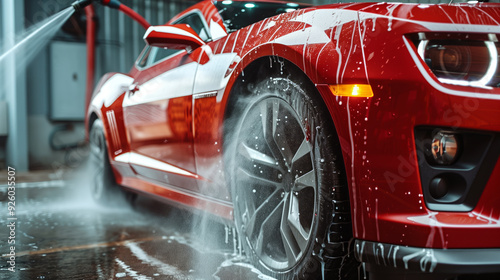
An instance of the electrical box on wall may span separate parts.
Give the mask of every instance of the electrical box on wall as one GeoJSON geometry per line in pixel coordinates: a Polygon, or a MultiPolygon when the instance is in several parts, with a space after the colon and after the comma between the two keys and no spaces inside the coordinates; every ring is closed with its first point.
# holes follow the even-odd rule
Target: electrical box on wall
{"type": "Polygon", "coordinates": [[[3,136],[7,136],[8,134],[8,109],[7,102],[3,101],[0,101],[0,137],[3,136]]]}
{"type": "Polygon", "coordinates": [[[51,76],[50,93],[50,119],[54,121],[83,121],[85,116],[85,97],[86,75],[86,47],[85,43],[71,42],[53,41],[50,47],[50,72],[51,76]]]}

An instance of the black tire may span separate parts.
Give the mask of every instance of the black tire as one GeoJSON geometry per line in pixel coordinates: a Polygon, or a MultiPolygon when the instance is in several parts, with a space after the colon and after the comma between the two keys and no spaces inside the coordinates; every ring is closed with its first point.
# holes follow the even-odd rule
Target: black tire
{"type": "Polygon", "coordinates": [[[126,192],[122,187],[117,184],[109,160],[107,147],[105,139],[103,123],[100,119],[96,119],[93,123],[89,135],[90,157],[89,166],[92,180],[91,185],[91,194],[94,200],[99,204],[105,206],[120,206],[127,203],[126,201],[132,202],[135,200],[136,194],[126,192]]]}
{"type": "Polygon", "coordinates": [[[248,87],[249,95],[236,103],[232,116],[242,112],[235,122],[234,134],[226,132],[228,171],[234,207],[235,223],[245,252],[254,266],[266,274],[279,279],[355,279],[358,264],[349,253],[349,242],[352,237],[352,230],[348,190],[339,141],[325,105],[318,96],[312,94],[315,89],[308,83],[298,83],[282,73],[275,73],[248,87]]]}

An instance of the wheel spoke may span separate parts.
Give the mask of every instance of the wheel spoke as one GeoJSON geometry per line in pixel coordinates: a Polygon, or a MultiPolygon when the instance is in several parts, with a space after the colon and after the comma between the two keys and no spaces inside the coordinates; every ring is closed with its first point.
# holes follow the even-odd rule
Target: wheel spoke
{"type": "Polygon", "coordinates": [[[280,129],[280,130],[276,132],[273,136],[274,141],[276,144],[278,148],[279,154],[284,160],[284,161],[289,170],[290,169],[293,156],[293,152],[292,152],[288,142],[291,139],[287,139],[284,134],[284,129],[280,129]]]}
{"type": "Polygon", "coordinates": [[[259,236],[260,232],[264,230],[263,227],[266,220],[279,205],[281,202],[281,195],[282,191],[280,189],[276,189],[262,204],[257,207],[251,217],[246,224],[246,235],[252,238],[256,235],[256,230],[259,230],[259,236]]]}
{"type": "Polygon", "coordinates": [[[300,248],[297,243],[294,235],[289,225],[289,220],[288,222],[290,211],[290,205],[291,201],[290,197],[287,197],[283,210],[281,219],[280,228],[281,240],[282,240],[288,262],[289,263],[295,263],[299,259],[300,255],[300,248]]]}
{"type": "Polygon", "coordinates": [[[266,101],[259,104],[259,108],[262,126],[262,130],[264,137],[268,142],[269,138],[270,137],[271,137],[274,131],[274,128],[272,120],[275,117],[273,113],[275,111],[269,106],[269,102],[266,101]]]}
{"type": "Polygon", "coordinates": [[[278,180],[278,178],[267,178],[269,177],[267,173],[251,172],[248,171],[244,169],[240,166],[238,169],[237,174],[237,181],[238,183],[242,183],[242,185],[247,185],[250,183],[253,185],[262,185],[279,187],[282,184],[276,180],[278,180]]]}
{"type": "Polygon", "coordinates": [[[266,155],[266,154],[259,151],[253,149],[249,147],[243,143],[240,143],[238,150],[239,154],[245,158],[253,162],[271,167],[276,168],[276,161],[273,157],[266,155]]]}
{"type": "Polygon", "coordinates": [[[268,216],[266,216],[260,228],[259,229],[258,236],[255,243],[256,244],[255,248],[256,252],[260,255],[264,252],[264,248],[268,243],[272,243],[275,238],[276,238],[275,234],[274,229],[278,229],[275,227],[280,223],[281,215],[283,207],[283,200],[280,200],[277,206],[270,212],[268,216]]]}
{"type": "Polygon", "coordinates": [[[278,133],[279,117],[280,104],[275,101],[267,101],[260,104],[260,111],[262,124],[263,134],[267,145],[281,168],[287,170],[289,165],[289,160],[285,154],[285,150],[288,146],[285,147],[285,142],[278,139],[282,134],[278,133]]]}
{"type": "Polygon", "coordinates": [[[306,188],[313,188],[316,184],[315,174],[314,170],[312,170],[307,173],[301,176],[296,178],[292,190],[295,192],[299,192],[306,188]]]}
{"type": "Polygon", "coordinates": [[[298,149],[295,153],[291,161],[292,163],[292,169],[294,169],[294,168],[297,163],[297,161],[307,155],[310,155],[311,151],[311,147],[309,143],[306,139],[305,137],[304,137],[302,142],[298,149]]]}
{"type": "Polygon", "coordinates": [[[292,194],[290,197],[290,203],[289,205],[287,221],[295,241],[302,251],[304,251],[307,244],[309,234],[300,223],[300,214],[308,214],[306,213],[300,213],[298,197],[292,194]]]}

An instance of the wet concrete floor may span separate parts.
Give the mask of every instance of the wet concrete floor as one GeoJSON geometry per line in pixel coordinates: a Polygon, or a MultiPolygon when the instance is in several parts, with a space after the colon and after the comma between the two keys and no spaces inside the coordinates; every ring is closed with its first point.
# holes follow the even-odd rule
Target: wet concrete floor
{"type": "Polygon", "coordinates": [[[247,263],[238,251],[232,228],[223,225],[200,215],[177,209],[146,197],[139,197],[133,207],[107,208],[95,204],[90,197],[85,176],[77,176],[69,181],[59,179],[41,182],[17,182],[15,198],[15,215],[9,215],[8,203],[7,182],[1,178],[0,185],[0,279],[199,279],[269,279],[247,263]],[[13,250],[15,254],[15,263],[10,262],[13,250]],[[9,226],[15,224],[14,236],[9,226]],[[16,243],[8,243],[14,239],[16,243]]]}

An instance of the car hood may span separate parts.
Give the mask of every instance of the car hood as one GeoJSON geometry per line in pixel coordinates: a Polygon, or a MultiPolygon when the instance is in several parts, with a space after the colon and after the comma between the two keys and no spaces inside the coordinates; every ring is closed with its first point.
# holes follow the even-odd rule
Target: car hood
{"type": "Polygon", "coordinates": [[[412,23],[423,26],[432,31],[470,32],[500,33],[500,3],[454,4],[417,4],[395,3],[352,3],[350,4],[333,4],[315,7],[318,9],[339,9],[358,12],[360,20],[384,18],[388,19],[390,24],[393,21],[412,23]]]}

